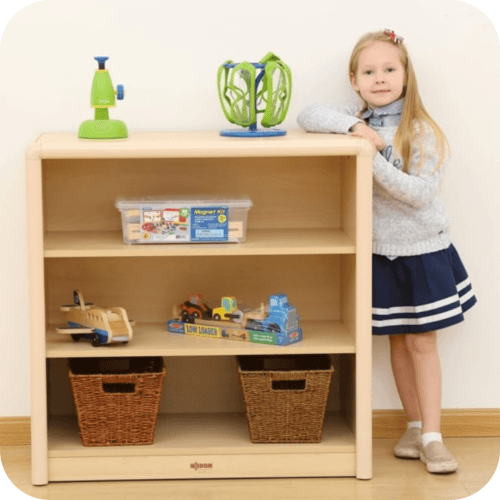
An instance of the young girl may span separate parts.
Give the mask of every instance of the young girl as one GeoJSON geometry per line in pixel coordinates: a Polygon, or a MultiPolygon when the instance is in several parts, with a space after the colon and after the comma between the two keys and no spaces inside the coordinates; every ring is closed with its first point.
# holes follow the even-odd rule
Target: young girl
{"type": "Polygon", "coordinates": [[[405,458],[420,458],[432,473],[454,472],[459,464],[443,444],[440,429],[441,399],[441,373],[435,331],[463,321],[463,314],[476,303],[467,273],[450,238],[450,225],[443,202],[436,196],[443,169],[448,158],[447,141],[442,131],[426,111],[421,101],[413,68],[402,38],[387,30],[364,35],[357,43],[350,58],[349,75],[352,86],[362,100],[362,106],[336,106],[328,104],[313,104],[302,111],[298,118],[299,125],[308,132],[341,133],[367,139],[373,146],[373,291],[372,330],[374,335],[389,335],[391,362],[397,388],[408,420],[407,430],[394,449],[395,456],[405,458]]]}

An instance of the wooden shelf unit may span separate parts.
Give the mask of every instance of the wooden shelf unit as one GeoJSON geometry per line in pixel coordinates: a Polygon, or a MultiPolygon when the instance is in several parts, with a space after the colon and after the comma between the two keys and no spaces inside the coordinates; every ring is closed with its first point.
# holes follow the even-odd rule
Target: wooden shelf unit
{"type": "Polygon", "coordinates": [[[371,437],[371,151],[367,142],[352,137],[291,131],[284,137],[256,139],[222,137],[216,132],[168,133],[132,133],[128,139],[108,142],[79,140],[74,133],[41,134],[27,150],[31,362],[32,482],[40,486],[51,481],[121,479],[328,476],[355,476],[363,480],[372,476],[371,437]],[[65,361],[71,357],[165,356],[167,372],[154,445],[136,447],[82,447],[65,369],[65,361]],[[322,443],[314,444],[251,444],[236,369],[236,355],[312,354],[329,353],[335,366],[322,443]],[[115,206],[116,196],[187,194],[225,194],[248,194],[254,205],[249,212],[246,242],[240,244],[126,245],[122,241],[120,215],[115,206]],[[284,347],[191,337],[166,332],[165,322],[171,315],[172,306],[194,291],[203,293],[207,299],[231,294],[251,303],[259,303],[272,293],[286,292],[300,314],[304,337],[301,343],[284,347]],[[55,333],[55,326],[64,323],[58,305],[71,301],[72,289],[81,289],[85,298],[103,306],[123,306],[136,323],[131,344],[97,348],[55,333]]]}

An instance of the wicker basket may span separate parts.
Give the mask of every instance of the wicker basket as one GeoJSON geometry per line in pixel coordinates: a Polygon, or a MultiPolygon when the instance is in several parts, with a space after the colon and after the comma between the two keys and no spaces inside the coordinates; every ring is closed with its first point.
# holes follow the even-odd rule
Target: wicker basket
{"type": "Polygon", "coordinates": [[[238,358],[238,372],[246,407],[246,411],[250,432],[250,438],[253,443],[317,443],[321,441],[323,424],[332,375],[334,370],[328,355],[294,355],[292,356],[243,356],[238,358]]]}
{"type": "Polygon", "coordinates": [[[82,442],[84,446],[144,445],[153,443],[157,417],[163,384],[166,372],[162,357],[152,358],[81,358],[70,360],[69,375],[76,407],[82,442]]]}

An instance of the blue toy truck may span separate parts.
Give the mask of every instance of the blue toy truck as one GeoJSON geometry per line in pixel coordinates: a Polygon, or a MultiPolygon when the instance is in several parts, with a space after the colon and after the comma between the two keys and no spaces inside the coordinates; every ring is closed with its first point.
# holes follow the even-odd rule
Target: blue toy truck
{"type": "MultiPolygon", "coordinates": [[[[214,308],[214,317],[203,317],[199,310],[187,311],[187,305],[192,306],[192,300],[180,306],[174,306],[174,318],[167,321],[167,328],[169,332],[206,337],[245,341],[274,345],[288,345],[302,340],[302,331],[299,325],[299,318],[296,308],[289,304],[287,296],[283,294],[274,294],[269,296],[269,304],[266,308],[262,302],[259,309],[240,311],[235,310],[222,321],[222,316],[216,321],[214,308]]],[[[222,302],[224,305],[224,299],[230,299],[230,297],[224,297],[222,302]]],[[[229,309],[236,305],[231,301],[232,305],[229,309]]]]}
{"type": "Polygon", "coordinates": [[[287,333],[292,330],[298,329],[299,325],[299,317],[296,308],[288,303],[288,299],[286,294],[269,295],[269,309],[268,316],[264,319],[258,319],[248,318],[245,327],[247,329],[257,331],[277,333],[287,333]]]}

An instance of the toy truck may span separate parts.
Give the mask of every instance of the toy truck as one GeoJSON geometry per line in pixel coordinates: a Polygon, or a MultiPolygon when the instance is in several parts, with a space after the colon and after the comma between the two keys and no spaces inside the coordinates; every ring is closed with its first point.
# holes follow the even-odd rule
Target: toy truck
{"type": "Polygon", "coordinates": [[[212,309],[204,303],[202,294],[190,294],[185,302],[181,306],[181,315],[183,320],[187,321],[191,320],[195,318],[208,319],[212,319],[212,309]]]}
{"type": "Polygon", "coordinates": [[[243,319],[243,312],[237,309],[236,297],[223,297],[221,300],[221,306],[212,309],[205,303],[204,303],[202,294],[190,294],[185,302],[180,307],[183,321],[193,322],[200,319],[202,320],[233,321],[240,324],[243,319]]]}
{"type": "Polygon", "coordinates": [[[302,331],[299,325],[299,318],[296,308],[289,304],[287,296],[283,294],[277,294],[269,296],[269,306],[265,308],[263,303],[260,308],[242,311],[235,309],[236,303],[234,297],[222,297],[222,308],[213,308],[212,313],[212,318],[188,315],[186,303],[174,307],[173,318],[167,321],[167,328],[169,332],[205,337],[247,341],[275,345],[288,345],[302,340],[302,331]]]}
{"type": "Polygon", "coordinates": [[[280,333],[286,333],[290,330],[297,329],[299,325],[299,317],[295,307],[290,305],[286,294],[277,294],[269,296],[269,308],[268,315],[264,319],[248,318],[245,325],[246,329],[265,332],[280,333]]]}
{"type": "Polygon", "coordinates": [[[243,312],[237,309],[237,302],[235,297],[223,297],[221,300],[221,307],[214,308],[212,312],[212,316],[214,320],[231,320],[237,323],[241,323],[243,319],[243,312]]]}

